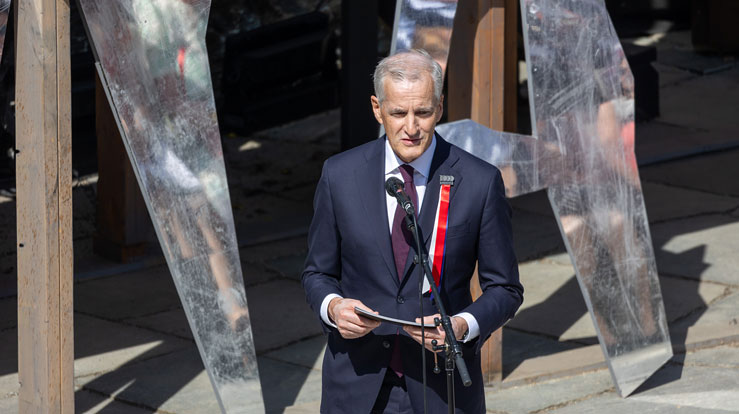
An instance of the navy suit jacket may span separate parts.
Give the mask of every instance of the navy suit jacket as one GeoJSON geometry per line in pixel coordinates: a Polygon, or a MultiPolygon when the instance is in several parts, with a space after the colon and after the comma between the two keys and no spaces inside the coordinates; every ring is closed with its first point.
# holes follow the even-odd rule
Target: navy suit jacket
{"type": "MultiPolygon", "coordinates": [[[[457,373],[455,388],[458,413],[484,413],[485,408],[479,348],[489,335],[514,315],[522,301],[523,289],[519,282],[517,261],[513,250],[510,208],[505,198],[503,181],[497,168],[448,143],[437,134],[437,143],[419,218],[419,226],[428,250],[439,197],[439,175],[454,175],[454,184],[451,189],[447,233],[440,296],[449,315],[467,311],[476,318],[480,328],[480,337],[463,345],[464,356],[473,381],[472,387],[463,387],[457,373]],[[470,281],[477,264],[483,295],[473,302],[470,293],[470,281]]],[[[314,200],[314,216],[309,233],[309,250],[302,279],[308,302],[317,315],[324,297],[332,293],[359,300],[382,315],[413,321],[419,314],[419,279],[422,275],[421,266],[413,263],[414,247],[410,250],[403,277],[399,279],[394,262],[384,188],[384,137],[331,157],[325,162],[314,200]]],[[[415,412],[423,412],[421,346],[396,326],[384,323],[367,335],[356,339],[343,339],[338,331],[321,322],[329,337],[323,364],[323,384],[321,413],[368,413],[377,397],[395,345],[400,346],[407,389],[415,412]]],[[[433,355],[427,351],[428,404],[430,413],[447,413],[446,380],[441,359],[442,374],[433,374],[433,355]]],[[[438,312],[430,298],[424,297],[423,309],[427,316],[438,312]]]]}

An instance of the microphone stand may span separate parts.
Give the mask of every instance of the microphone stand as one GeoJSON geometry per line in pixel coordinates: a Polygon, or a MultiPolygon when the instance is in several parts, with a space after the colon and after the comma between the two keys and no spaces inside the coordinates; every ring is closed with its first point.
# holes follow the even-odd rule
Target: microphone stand
{"type": "MultiPolygon", "coordinates": [[[[424,274],[429,283],[435,303],[441,318],[435,318],[435,322],[436,326],[441,325],[445,332],[446,340],[444,345],[438,345],[436,340],[432,340],[432,346],[435,351],[445,350],[446,359],[445,368],[447,380],[448,413],[454,414],[455,410],[455,401],[453,375],[455,364],[460,376],[463,384],[466,388],[472,384],[466,364],[462,357],[462,350],[452,328],[451,320],[446,312],[442,302],[432,274],[425,245],[421,243],[417,223],[417,219],[414,208],[405,210],[407,215],[406,219],[410,218],[410,222],[406,223],[413,234],[417,248],[420,263],[424,274]]],[[[422,344],[422,352],[424,352],[425,344],[422,344]]],[[[420,286],[422,291],[422,279],[420,286]]],[[[421,303],[424,301],[421,296],[421,303]]],[[[423,292],[420,292],[422,297],[423,292]]],[[[423,320],[423,313],[421,317],[423,320]]]]}

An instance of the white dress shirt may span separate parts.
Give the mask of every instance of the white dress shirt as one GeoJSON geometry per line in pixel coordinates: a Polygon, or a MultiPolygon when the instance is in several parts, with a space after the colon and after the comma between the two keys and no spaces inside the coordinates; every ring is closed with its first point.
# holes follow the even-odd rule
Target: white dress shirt
{"type": "MultiPolygon", "coordinates": [[[[415,185],[418,198],[418,204],[415,209],[420,214],[426,189],[427,182],[433,156],[436,146],[436,138],[434,136],[430,145],[423,154],[413,161],[408,164],[414,168],[414,174],[413,181],[415,185]]],[[[397,157],[387,139],[385,141],[385,166],[384,171],[386,180],[391,177],[396,177],[402,181],[402,177],[399,166],[405,163],[397,157]]],[[[463,312],[453,316],[458,316],[462,318],[467,322],[468,328],[468,333],[464,338],[464,342],[474,339],[479,335],[479,326],[476,320],[472,314],[463,312]]],[[[397,203],[397,199],[385,192],[389,231],[391,234],[397,203]]],[[[325,323],[333,327],[337,327],[331,320],[328,315],[328,306],[331,300],[335,298],[341,298],[341,296],[336,294],[328,294],[321,304],[320,313],[321,317],[325,323]]]]}

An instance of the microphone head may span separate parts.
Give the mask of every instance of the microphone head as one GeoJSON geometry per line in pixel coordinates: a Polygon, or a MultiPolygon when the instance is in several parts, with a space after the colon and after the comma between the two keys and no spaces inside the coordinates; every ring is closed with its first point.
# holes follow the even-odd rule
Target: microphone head
{"type": "Polygon", "coordinates": [[[391,177],[386,180],[385,188],[389,195],[393,196],[393,197],[397,196],[398,190],[403,190],[404,186],[403,182],[399,179],[395,177],[391,177]]]}

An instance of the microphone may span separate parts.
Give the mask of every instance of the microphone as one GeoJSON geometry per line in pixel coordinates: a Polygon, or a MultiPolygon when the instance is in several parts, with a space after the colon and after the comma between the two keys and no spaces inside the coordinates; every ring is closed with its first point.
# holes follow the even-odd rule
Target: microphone
{"type": "Polygon", "coordinates": [[[408,216],[413,215],[415,211],[414,207],[411,201],[404,191],[404,186],[403,182],[399,179],[395,177],[389,177],[385,184],[385,188],[388,194],[396,198],[401,208],[405,211],[408,216]]]}

